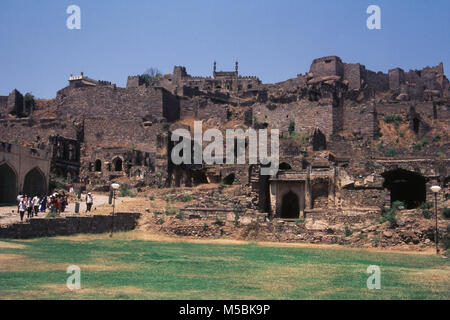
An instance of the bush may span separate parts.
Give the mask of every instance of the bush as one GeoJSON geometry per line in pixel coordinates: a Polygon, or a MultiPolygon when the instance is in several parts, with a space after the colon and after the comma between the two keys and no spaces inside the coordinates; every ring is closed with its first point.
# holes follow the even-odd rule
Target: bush
{"type": "Polygon", "coordinates": [[[448,250],[450,249],[450,224],[448,224],[447,227],[447,231],[446,235],[442,238],[442,242],[443,244],[444,250],[447,250],[447,255],[449,255],[450,253],[448,250]]]}
{"type": "Polygon", "coordinates": [[[129,189],[125,186],[122,185],[120,189],[119,195],[117,196],[122,197],[135,197],[136,195],[129,189]]]}
{"type": "Polygon", "coordinates": [[[209,229],[209,225],[206,223],[204,223],[202,229],[203,231],[207,231],[209,229]]]}
{"type": "Polygon", "coordinates": [[[433,142],[439,142],[442,138],[440,134],[436,134],[433,138],[433,142]]]}
{"type": "Polygon", "coordinates": [[[431,209],[433,206],[434,205],[430,202],[423,202],[419,207],[419,208],[422,212],[423,216],[427,219],[430,219],[432,216],[432,212],[428,209],[431,209]]]}
{"type": "Polygon", "coordinates": [[[175,215],[179,214],[179,210],[177,209],[172,208],[168,206],[166,208],[166,215],[175,215]]]}
{"type": "Polygon", "coordinates": [[[392,227],[393,226],[397,223],[396,212],[396,211],[400,206],[404,206],[404,203],[400,201],[396,201],[394,202],[393,202],[390,209],[385,207],[382,207],[381,209],[383,218],[378,222],[383,223],[386,221],[389,221],[392,227]]]}
{"type": "Polygon", "coordinates": [[[443,210],[443,215],[446,219],[450,219],[450,208],[446,207],[444,207],[443,210]]]}
{"type": "Polygon", "coordinates": [[[414,150],[419,151],[422,149],[422,144],[419,142],[415,143],[414,143],[412,147],[413,147],[414,150]]]}
{"type": "Polygon", "coordinates": [[[180,199],[181,202],[188,202],[193,200],[193,196],[191,195],[183,195],[180,199]]]}
{"type": "Polygon", "coordinates": [[[399,200],[395,201],[394,201],[391,206],[393,208],[396,210],[400,207],[405,207],[405,203],[401,201],[397,201],[399,200]]]}
{"type": "Polygon", "coordinates": [[[383,117],[383,120],[387,123],[394,123],[394,124],[397,128],[402,120],[402,116],[398,114],[390,114],[392,115],[387,115],[383,117]]]}
{"type": "Polygon", "coordinates": [[[151,201],[155,200],[155,197],[153,196],[149,196],[149,200],[151,201]]]}
{"type": "Polygon", "coordinates": [[[385,153],[385,156],[388,157],[394,157],[398,153],[396,149],[387,149],[385,153]]]}
{"type": "Polygon", "coordinates": [[[218,217],[216,217],[216,219],[214,223],[215,224],[218,226],[223,226],[226,224],[218,217]]]}
{"type": "Polygon", "coordinates": [[[302,135],[301,138],[301,143],[304,144],[309,143],[309,139],[310,139],[309,135],[302,135]]]}
{"type": "Polygon", "coordinates": [[[299,225],[304,223],[304,219],[296,219],[294,223],[296,224],[294,225],[299,225]]]}
{"type": "Polygon", "coordinates": [[[347,237],[352,235],[352,233],[353,233],[347,225],[345,225],[345,236],[347,237]]]}
{"type": "Polygon", "coordinates": [[[179,212],[177,213],[176,218],[180,220],[184,220],[184,218],[185,218],[183,213],[181,211],[177,211],[179,212]]]}
{"type": "Polygon", "coordinates": [[[288,128],[289,135],[292,136],[295,131],[295,122],[293,121],[291,121],[288,128]]]}
{"type": "Polygon", "coordinates": [[[157,224],[161,225],[164,224],[165,220],[164,216],[160,216],[162,217],[157,221],[157,224]]]}
{"type": "Polygon", "coordinates": [[[380,142],[376,145],[377,150],[380,151],[382,150],[384,146],[383,147],[383,142],[382,141],[380,142]]]}

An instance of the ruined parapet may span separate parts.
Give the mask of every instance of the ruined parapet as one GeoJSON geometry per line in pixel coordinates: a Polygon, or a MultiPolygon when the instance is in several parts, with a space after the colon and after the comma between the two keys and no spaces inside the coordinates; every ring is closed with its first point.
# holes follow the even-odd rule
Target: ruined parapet
{"type": "Polygon", "coordinates": [[[7,113],[15,115],[21,115],[23,112],[24,106],[24,102],[23,95],[16,89],[14,89],[9,95],[8,97],[6,111],[7,113]]]}
{"type": "Polygon", "coordinates": [[[389,70],[388,75],[389,73],[389,89],[393,91],[399,90],[401,86],[405,81],[405,76],[404,71],[400,68],[397,68],[389,70]]]}
{"type": "Polygon", "coordinates": [[[366,71],[365,66],[358,63],[350,64],[346,64],[345,62],[344,67],[344,73],[343,78],[348,82],[348,86],[349,90],[358,90],[362,89],[365,85],[367,81],[366,78],[366,71]]]}
{"type": "Polygon", "coordinates": [[[145,81],[143,80],[141,76],[137,75],[138,76],[128,76],[127,81],[126,88],[135,88],[141,86],[145,84],[145,81]]]}
{"type": "Polygon", "coordinates": [[[340,78],[342,78],[344,74],[344,65],[339,57],[335,56],[328,56],[313,60],[310,69],[310,73],[312,73],[314,78],[318,77],[333,76],[337,76],[340,78]]]}

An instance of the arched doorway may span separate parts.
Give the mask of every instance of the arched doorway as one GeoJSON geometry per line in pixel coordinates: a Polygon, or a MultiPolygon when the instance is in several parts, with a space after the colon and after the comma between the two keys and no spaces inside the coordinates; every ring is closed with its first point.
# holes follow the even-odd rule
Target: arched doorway
{"type": "Polygon", "coordinates": [[[102,170],[102,165],[101,160],[97,159],[95,162],[95,172],[101,172],[102,170]]]}
{"type": "Polygon", "coordinates": [[[17,176],[15,172],[8,164],[4,163],[5,164],[0,165],[0,203],[15,203],[17,194],[17,176]]]}
{"type": "Polygon", "coordinates": [[[412,209],[416,208],[421,204],[426,201],[426,179],[421,174],[402,169],[396,169],[382,174],[385,180],[382,186],[390,190],[390,197],[391,203],[398,201],[404,202],[407,209],[412,209]]]}
{"type": "Polygon", "coordinates": [[[208,182],[207,176],[206,175],[204,171],[200,170],[193,170],[191,173],[192,178],[193,180],[193,184],[196,185],[203,184],[207,184],[208,182]]]}
{"type": "Polygon", "coordinates": [[[281,162],[283,163],[280,163],[279,168],[279,170],[290,170],[292,169],[291,165],[285,162],[281,162]]]}
{"type": "Polygon", "coordinates": [[[284,195],[282,199],[281,213],[280,216],[282,218],[298,218],[299,216],[300,209],[299,204],[299,198],[294,192],[290,191],[284,195]]]}
{"type": "Polygon", "coordinates": [[[123,163],[121,158],[117,157],[115,158],[114,158],[112,162],[114,171],[122,171],[123,169],[123,163]]]}
{"type": "Polygon", "coordinates": [[[325,150],[327,146],[326,142],[326,138],[324,134],[319,130],[321,129],[316,128],[313,135],[312,139],[313,151],[318,151],[325,150]]]}
{"type": "Polygon", "coordinates": [[[36,167],[28,172],[26,176],[25,176],[23,188],[23,193],[29,196],[41,195],[45,193],[47,188],[46,187],[46,180],[44,175],[40,169],[36,167]]]}
{"type": "Polygon", "coordinates": [[[222,182],[221,183],[225,185],[232,185],[235,179],[235,175],[236,174],[232,173],[228,175],[222,180],[222,182]]]}

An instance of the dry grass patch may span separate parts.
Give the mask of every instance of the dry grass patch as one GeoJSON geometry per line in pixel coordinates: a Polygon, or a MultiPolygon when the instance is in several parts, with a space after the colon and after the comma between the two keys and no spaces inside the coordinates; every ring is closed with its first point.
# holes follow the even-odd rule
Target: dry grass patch
{"type": "Polygon", "coordinates": [[[24,249],[26,246],[22,244],[7,242],[0,241],[0,248],[9,249],[24,249]]]}

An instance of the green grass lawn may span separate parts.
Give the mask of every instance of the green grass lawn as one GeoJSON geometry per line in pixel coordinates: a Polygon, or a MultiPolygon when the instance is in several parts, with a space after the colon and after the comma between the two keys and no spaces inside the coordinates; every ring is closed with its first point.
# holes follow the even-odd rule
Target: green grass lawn
{"type": "Polygon", "coordinates": [[[204,244],[180,242],[159,242],[130,239],[129,234],[116,234],[113,240],[104,235],[79,240],[75,237],[1,241],[0,250],[0,299],[450,299],[450,267],[448,259],[431,255],[378,252],[345,248],[316,248],[312,247],[298,248],[261,246],[256,243],[241,245],[204,244]],[[66,268],[70,265],[78,265],[81,269],[81,290],[69,291],[66,286],[67,275],[66,268]],[[378,265],[381,269],[381,290],[369,290],[366,286],[368,265],[378,265]]]}

